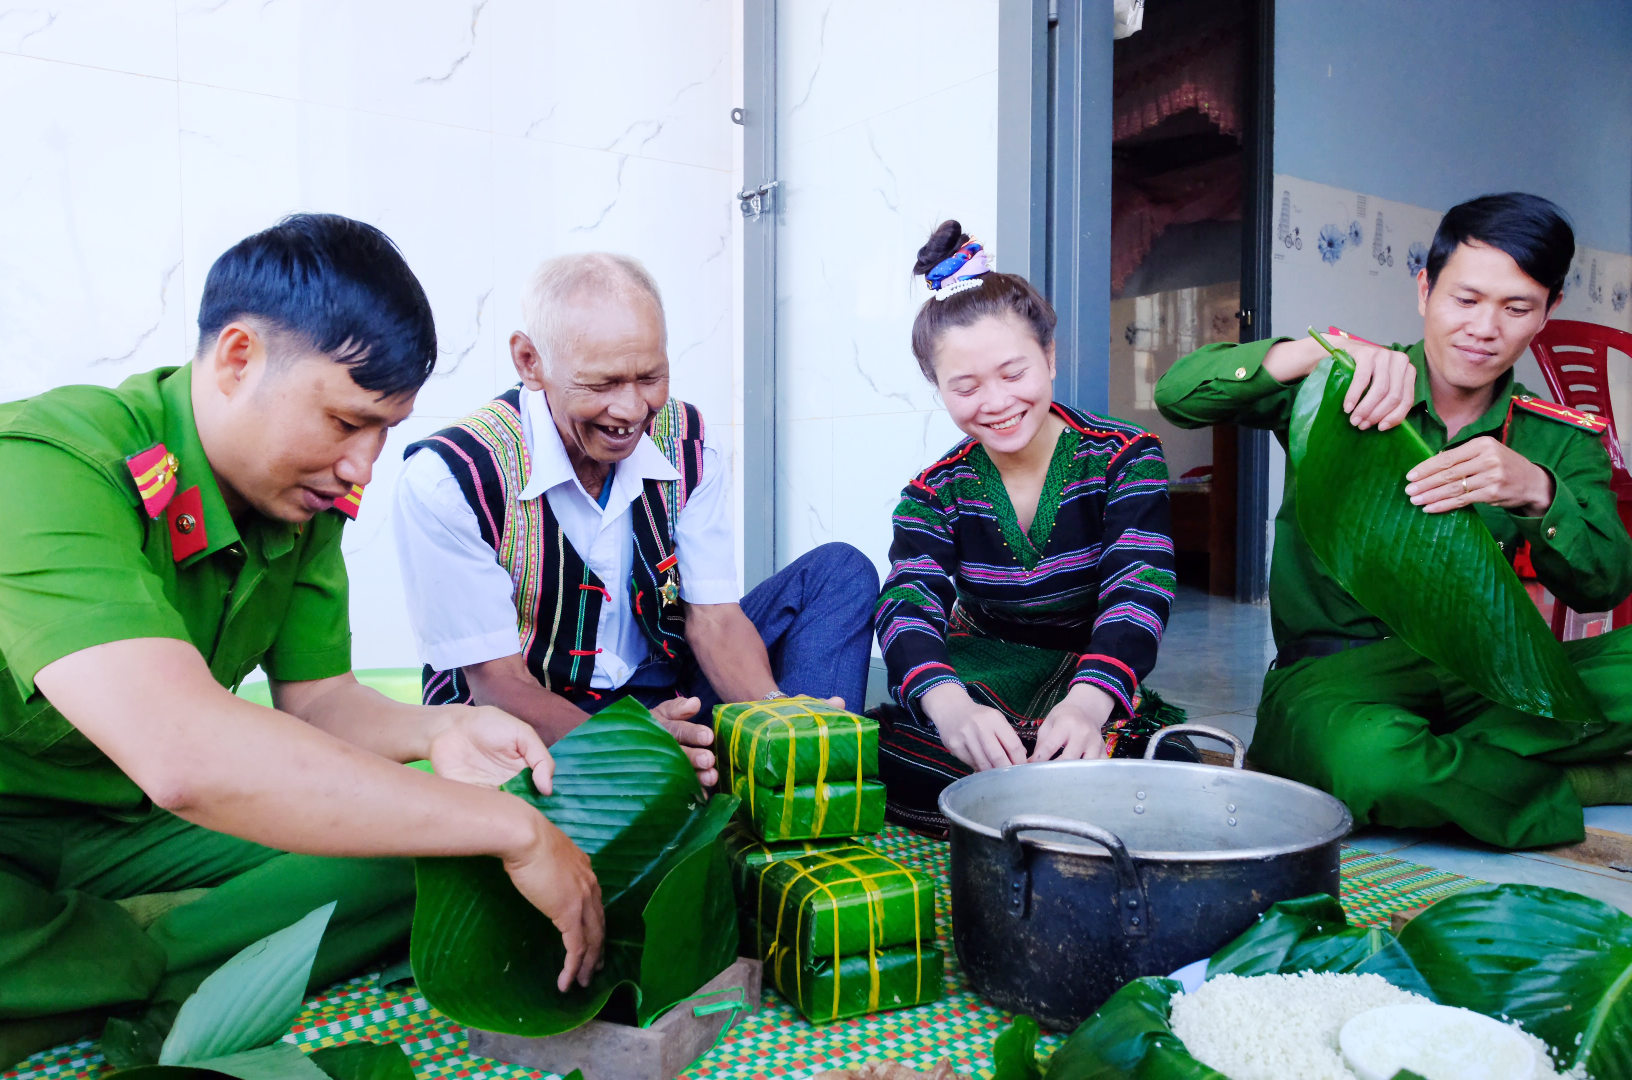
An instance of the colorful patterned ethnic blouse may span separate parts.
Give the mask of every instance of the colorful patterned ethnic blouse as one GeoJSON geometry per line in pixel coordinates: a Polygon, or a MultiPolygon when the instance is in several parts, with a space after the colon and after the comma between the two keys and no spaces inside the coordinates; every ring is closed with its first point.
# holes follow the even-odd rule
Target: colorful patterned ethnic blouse
{"type": "Polygon", "coordinates": [[[968,438],[907,485],[895,512],[891,565],[877,609],[876,624],[894,699],[927,727],[918,701],[929,688],[948,681],[962,683],[976,700],[1000,709],[1020,728],[1035,727],[1076,682],[1089,682],[1119,701],[1113,717],[1126,717],[1134,711],[1139,684],[1155,663],[1175,584],[1165,460],[1158,437],[1125,422],[1053,404],[1066,426],[1055,447],[1032,525],[1023,533],[996,466],[977,442],[968,438]]]}

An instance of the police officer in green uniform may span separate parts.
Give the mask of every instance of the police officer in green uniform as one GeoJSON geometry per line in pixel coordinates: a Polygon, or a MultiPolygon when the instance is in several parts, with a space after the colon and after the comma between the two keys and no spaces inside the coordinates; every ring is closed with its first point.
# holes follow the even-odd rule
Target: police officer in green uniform
{"type": "Polygon", "coordinates": [[[334,215],[298,215],[233,247],[211,267],[199,312],[200,346],[190,365],[133,376],[116,389],[72,385],[0,407],[0,856],[0,1067],[54,1043],[97,1031],[110,1014],[161,1016],[235,951],[332,901],[338,902],[312,974],[314,986],[348,974],[406,936],[413,908],[412,856],[497,855],[517,887],[561,928],[570,951],[558,985],[590,978],[604,933],[598,886],[584,854],[523,800],[495,789],[526,766],[547,792],[554,763],[532,727],[493,707],[401,705],[359,684],[352,674],[341,512],[353,508],[390,428],[406,417],[437,356],[432,314],[421,287],[389,239],[372,227],[334,215]],[[231,691],[258,665],[269,675],[276,710],[238,699],[231,691]],[[398,763],[430,759],[435,777],[398,763]]]}
{"type": "MultiPolygon", "coordinates": [[[[1258,767],[1322,788],[1344,800],[1359,822],[1412,828],[1454,823],[1479,840],[1512,849],[1582,840],[1583,806],[1632,800],[1632,627],[1564,646],[1610,723],[1588,726],[1531,716],[1483,699],[1461,680],[1410,650],[1345,591],[1312,555],[1297,524],[1295,476],[1289,466],[1276,526],[1270,589],[1277,657],[1266,677],[1250,757],[1258,767]]],[[[1425,338],[1404,350],[1330,338],[1353,353],[1358,368],[1345,404],[1351,423],[1363,428],[1410,424],[1437,453],[1400,480],[1426,514],[1472,505],[1511,560],[1526,545],[1538,579],[1573,610],[1605,611],[1632,592],[1632,543],[1616,512],[1601,419],[1540,400],[1513,380],[1511,369],[1557,304],[1574,252],[1573,232],[1552,202],[1518,193],[1472,199],[1445,214],[1417,283],[1425,338]]],[[[1273,431],[1284,447],[1296,388],[1325,355],[1318,342],[1285,338],[1242,345],[1210,345],[1180,360],[1160,379],[1155,396],[1163,415],[1185,428],[1229,422],[1273,431]]]]}

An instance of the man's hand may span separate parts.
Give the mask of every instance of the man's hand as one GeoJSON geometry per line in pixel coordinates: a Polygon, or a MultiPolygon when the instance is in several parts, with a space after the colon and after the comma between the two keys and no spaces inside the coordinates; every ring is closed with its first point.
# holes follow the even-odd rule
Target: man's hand
{"type": "Polygon", "coordinates": [[[1029,761],[1070,760],[1103,758],[1105,754],[1102,730],[1116,704],[1115,699],[1099,688],[1085,683],[1078,683],[1048,714],[1039,728],[1035,750],[1029,761]]]}
{"type": "Polygon", "coordinates": [[[1408,473],[1406,491],[1412,502],[1430,513],[1441,513],[1474,503],[1485,503],[1517,511],[1528,516],[1543,516],[1552,505],[1555,485],[1546,471],[1490,436],[1481,436],[1432,456],[1408,473]]]}
{"type": "MultiPolygon", "coordinates": [[[[1352,424],[1363,430],[1373,427],[1384,431],[1402,423],[1415,401],[1417,371],[1405,353],[1332,335],[1321,335],[1332,347],[1345,349],[1355,359],[1356,367],[1343,407],[1352,424]]],[[[1327,354],[1316,341],[1308,337],[1279,343],[1270,349],[1264,360],[1264,369],[1279,382],[1288,383],[1309,376],[1327,354]]]]}
{"type": "Polygon", "coordinates": [[[541,794],[551,795],[554,763],[540,736],[532,727],[498,708],[487,706],[448,705],[437,708],[447,723],[431,737],[429,757],[437,776],[484,787],[499,787],[526,768],[533,768],[533,784],[541,794]]]}
{"type": "Polygon", "coordinates": [[[557,989],[564,993],[574,980],[586,988],[600,965],[605,929],[600,887],[587,857],[567,836],[540,814],[534,841],[516,855],[504,857],[505,868],[517,890],[552,921],[562,935],[567,952],[564,965],[557,979],[557,989]]]}
{"type": "Polygon", "coordinates": [[[947,750],[979,772],[1027,761],[1023,744],[1004,715],[1000,711],[974,702],[962,687],[943,683],[923,695],[923,708],[934,723],[947,750]]]}
{"type": "Polygon", "coordinates": [[[713,745],[714,734],[711,728],[691,721],[701,706],[697,697],[671,699],[661,702],[651,710],[652,718],[673,736],[682,748],[696,773],[700,784],[707,789],[719,780],[714,754],[706,748],[713,745]]]}

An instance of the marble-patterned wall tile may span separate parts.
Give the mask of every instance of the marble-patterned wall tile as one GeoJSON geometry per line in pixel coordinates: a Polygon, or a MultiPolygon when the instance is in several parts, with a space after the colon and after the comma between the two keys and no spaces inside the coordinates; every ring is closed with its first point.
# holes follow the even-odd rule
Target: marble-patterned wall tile
{"type": "Polygon", "coordinates": [[[732,100],[732,22],[735,5],[725,0],[642,0],[621,4],[589,4],[568,0],[492,0],[491,24],[494,35],[493,124],[494,132],[586,148],[729,170],[735,131],[729,117],[732,100]]]}
{"type": "Polygon", "coordinates": [[[414,664],[388,516],[403,447],[514,382],[506,338],[519,324],[518,293],[527,272],[548,253],[596,248],[633,252],[650,266],[666,293],[675,394],[697,403],[724,437],[727,470],[737,470],[733,167],[738,139],[729,118],[740,76],[732,57],[737,14],[732,0],[637,1],[632,9],[536,0],[120,0],[75,0],[0,12],[1,96],[31,105],[0,116],[0,355],[40,359],[0,365],[0,400],[75,381],[116,382],[133,372],[187,358],[206,270],[228,245],[296,210],[334,211],[376,224],[392,237],[427,288],[443,353],[409,420],[391,434],[344,545],[350,570],[355,664],[365,667],[414,664]]]}
{"type": "Polygon", "coordinates": [[[923,469],[940,458],[963,437],[942,409],[916,412],[837,417],[832,422],[833,539],[853,544],[870,557],[882,578],[888,571],[888,552],[892,537],[892,514],[904,487],[923,469]]]}
{"type": "Polygon", "coordinates": [[[918,116],[956,115],[966,110],[977,118],[996,103],[979,100],[989,92],[967,85],[973,78],[997,70],[997,0],[943,0],[932,5],[869,2],[865,0],[780,0],[778,7],[778,108],[786,123],[778,136],[795,144],[820,137],[867,118],[910,103],[918,116]]]}
{"type": "Polygon", "coordinates": [[[775,480],[776,494],[776,566],[785,566],[804,552],[834,539],[834,502],[835,482],[833,433],[834,422],[829,418],[778,420],[775,480]]]}
{"type": "Polygon", "coordinates": [[[488,135],[460,128],[184,83],[181,88],[182,157],[188,263],[200,269],[188,279],[188,309],[196,310],[206,269],[217,255],[238,240],[296,210],[339,213],[378,225],[399,247],[427,292],[436,318],[440,353],[437,370],[420,394],[418,411],[445,416],[459,415],[488,398],[494,389],[492,319],[494,221],[490,201],[483,193],[492,189],[488,135]]]}
{"type": "MultiPolygon", "coordinates": [[[[990,238],[995,211],[995,167],[990,164],[947,170],[941,152],[947,140],[959,138],[974,146],[995,143],[995,112],[958,121],[946,116],[928,124],[908,108],[899,108],[782,152],[786,191],[779,242],[779,333],[783,342],[780,405],[791,418],[927,408],[931,392],[910,351],[910,331],[916,312],[928,294],[910,272],[916,251],[939,221],[955,216],[971,234],[990,238]]],[[[995,90],[994,74],[977,80],[995,90]]]]}
{"type": "Polygon", "coordinates": [[[174,84],[146,77],[24,57],[0,55],[0,100],[25,105],[0,111],[0,279],[0,401],[28,396],[61,384],[87,382],[113,386],[132,373],[182,361],[189,311],[185,299],[174,84]]]}
{"type": "Polygon", "coordinates": [[[779,11],[779,101],[778,372],[778,561],[784,564],[814,544],[835,538],[858,545],[883,572],[887,565],[891,512],[903,484],[960,438],[911,355],[910,334],[916,312],[929,295],[910,273],[915,254],[938,222],[955,216],[970,233],[991,240],[996,213],[996,5],[977,0],[938,6],[932,14],[909,6],[870,7],[844,0],[825,4],[782,3],[779,11]],[[825,422],[833,426],[830,441],[813,436],[825,422]]]}
{"type": "Polygon", "coordinates": [[[345,526],[342,541],[349,581],[349,602],[353,635],[353,666],[359,669],[382,667],[409,667],[418,665],[400,573],[392,521],[392,500],[403,466],[403,453],[408,445],[448,425],[448,419],[417,412],[390,432],[355,520],[345,526]]]}
{"type": "Polygon", "coordinates": [[[16,54],[101,69],[167,79],[176,78],[176,25],[174,0],[17,0],[0,8],[0,53],[16,54]]]}
{"type": "Polygon", "coordinates": [[[493,0],[352,0],[179,0],[177,14],[178,70],[182,81],[484,130],[491,128],[490,54],[493,49],[489,13],[493,0]]]}

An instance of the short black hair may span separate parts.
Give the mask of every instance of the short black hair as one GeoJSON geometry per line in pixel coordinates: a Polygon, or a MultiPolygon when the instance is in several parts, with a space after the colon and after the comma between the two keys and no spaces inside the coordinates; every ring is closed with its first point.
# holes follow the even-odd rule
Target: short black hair
{"type": "Polygon", "coordinates": [[[338,215],[304,213],[287,216],[275,226],[240,241],[216,260],[207,275],[198,317],[201,350],[230,322],[247,317],[266,320],[276,332],[293,335],[305,346],[346,365],[355,384],[389,398],[415,392],[431,374],[438,354],[434,320],[425,292],[391,239],[374,226],[338,215]]]}
{"type": "Polygon", "coordinates": [[[1426,263],[1429,287],[1433,288],[1444,265],[1458,246],[1472,239],[1496,248],[1508,254],[1528,276],[1549,289],[1549,307],[1560,297],[1575,253],[1574,230],[1558,205],[1540,196],[1519,192],[1484,195],[1455,206],[1444,215],[1435,234],[1426,263]]]}

